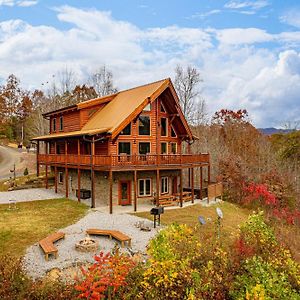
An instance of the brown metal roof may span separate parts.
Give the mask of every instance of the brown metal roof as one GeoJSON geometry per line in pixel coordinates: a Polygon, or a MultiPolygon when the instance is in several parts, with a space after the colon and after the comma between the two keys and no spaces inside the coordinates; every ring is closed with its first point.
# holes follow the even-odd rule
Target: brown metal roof
{"type": "Polygon", "coordinates": [[[83,130],[68,132],[64,132],[51,134],[37,137],[30,139],[33,140],[37,140],[35,141],[42,140],[55,139],[69,137],[87,135],[93,135],[103,133],[105,133],[110,129],[106,128],[96,128],[98,129],[90,130],[83,130]]]}
{"type": "Polygon", "coordinates": [[[153,83],[141,86],[127,90],[119,92],[103,109],[95,113],[82,129],[83,130],[91,130],[99,128],[110,128],[109,133],[112,133],[137,110],[142,109],[144,104],[151,101],[156,91],[158,91],[163,85],[167,86],[169,79],[165,79],[153,83]]]}

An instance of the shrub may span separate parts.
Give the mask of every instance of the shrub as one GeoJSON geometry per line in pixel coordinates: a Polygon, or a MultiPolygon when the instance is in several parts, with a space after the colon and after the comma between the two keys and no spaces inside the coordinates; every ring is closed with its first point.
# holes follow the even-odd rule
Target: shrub
{"type": "Polygon", "coordinates": [[[270,262],[265,261],[260,257],[254,256],[251,258],[246,260],[240,271],[240,274],[236,276],[233,286],[230,292],[230,296],[234,299],[300,299],[300,296],[290,283],[286,274],[277,270],[270,262]]]}
{"type": "Polygon", "coordinates": [[[116,253],[112,254],[109,253],[105,254],[102,252],[97,256],[95,256],[95,263],[86,270],[82,267],[83,280],[79,281],[75,288],[79,293],[78,298],[83,299],[112,299],[116,294],[119,288],[127,284],[126,277],[130,271],[135,265],[132,259],[128,256],[124,254],[120,254],[118,250],[116,253]]]}
{"type": "Polygon", "coordinates": [[[0,259],[0,299],[7,300],[15,299],[30,300],[66,300],[73,299],[75,296],[74,289],[72,285],[65,285],[61,283],[56,282],[42,281],[33,281],[27,277],[22,268],[20,259],[16,259],[12,257],[8,256],[2,257],[0,259]]]}

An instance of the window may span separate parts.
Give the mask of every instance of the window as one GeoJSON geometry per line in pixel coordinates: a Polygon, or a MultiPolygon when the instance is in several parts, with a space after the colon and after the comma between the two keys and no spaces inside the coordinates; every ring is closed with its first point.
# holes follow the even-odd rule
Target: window
{"type": "Polygon", "coordinates": [[[160,109],[161,112],[166,112],[164,107],[162,103],[161,102],[160,109]]]}
{"type": "Polygon", "coordinates": [[[167,177],[162,177],[161,180],[161,194],[165,194],[169,192],[169,178],[167,177]]]}
{"type": "Polygon", "coordinates": [[[151,191],[151,179],[149,178],[147,179],[140,179],[138,180],[139,184],[138,183],[139,191],[138,189],[139,196],[151,196],[152,192],[151,191]]]}
{"type": "Polygon", "coordinates": [[[52,128],[53,132],[56,132],[56,118],[53,118],[52,121],[52,128]]]}
{"type": "Polygon", "coordinates": [[[130,123],[121,131],[120,135],[131,135],[131,123],[130,123]]]}
{"type": "Polygon", "coordinates": [[[171,125],[171,137],[176,137],[176,133],[171,125]]]}
{"type": "Polygon", "coordinates": [[[139,154],[144,155],[148,153],[150,153],[150,142],[140,142],[139,145],[139,154]]]}
{"type": "Polygon", "coordinates": [[[143,111],[151,111],[151,104],[150,103],[148,104],[144,107],[143,111]]]}
{"type": "Polygon", "coordinates": [[[150,135],[150,117],[148,116],[140,116],[139,119],[139,135],[150,135]]]}
{"type": "Polygon", "coordinates": [[[59,184],[63,184],[64,179],[63,172],[58,172],[58,182],[59,184]]]}
{"type": "Polygon", "coordinates": [[[167,154],[167,143],[166,142],[162,142],[161,145],[161,154],[167,154]]]}
{"type": "Polygon", "coordinates": [[[171,154],[176,154],[177,152],[177,143],[173,142],[171,144],[171,154]]]}
{"type": "Polygon", "coordinates": [[[161,118],[161,136],[167,136],[167,119],[165,118],[161,118]]]}
{"type": "Polygon", "coordinates": [[[60,131],[64,130],[63,129],[63,118],[61,115],[60,120],[60,131]]]}
{"type": "Polygon", "coordinates": [[[130,155],[131,153],[131,146],[130,142],[119,142],[118,146],[119,150],[117,151],[119,151],[119,155],[121,154],[125,154],[130,155]]]}

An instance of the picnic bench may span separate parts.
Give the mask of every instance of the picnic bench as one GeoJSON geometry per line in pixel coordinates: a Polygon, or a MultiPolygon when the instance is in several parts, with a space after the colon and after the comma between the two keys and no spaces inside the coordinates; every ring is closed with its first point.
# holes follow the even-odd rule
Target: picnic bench
{"type": "Polygon", "coordinates": [[[128,245],[128,247],[131,247],[131,238],[123,233],[119,231],[115,230],[111,230],[95,229],[87,229],[86,232],[87,234],[92,235],[108,236],[111,240],[113,238],[120,242],[121,242],[121,246],[124,247],[126,241],[128,245]]]}
{"type": "Polygon", "coordinates": [[[59,240],[65,237],[65,233],[61,232],[56,232],[39,241],[39,244],[45,254],[45,260],[48,261],[49,254],[54,254],[55,258],[57,258],[58,254],[58,249],[55,247],[54,243],[59,240]]]}

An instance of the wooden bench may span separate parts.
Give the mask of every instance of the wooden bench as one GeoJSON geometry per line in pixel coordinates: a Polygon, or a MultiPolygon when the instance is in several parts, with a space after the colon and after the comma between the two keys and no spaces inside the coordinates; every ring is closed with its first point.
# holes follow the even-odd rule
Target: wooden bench
{"type": "Polygon", "coordinates": [[[120,242],[121,242],[121,246],[124,247],[126,241],[128,245],[128,247],[131,247],[131,238],[128,236],[119,231],[113,230],[94,229],[87,229],[86,232],[87,234],[92,235],[109,236],[110,239],[114,238],[120,242]]]}
{"type": "Polygon", "coordinates": [[[45,254],[45,260],[48,261],[49,254],[54,254],[55,258],[57,258],[58,254],[58,250],[53,243],[65,237],[65,233],[61,232],[57,232],[52,234],[40,241],[39,242],[40,247],[41,247],[45,254]]]}

